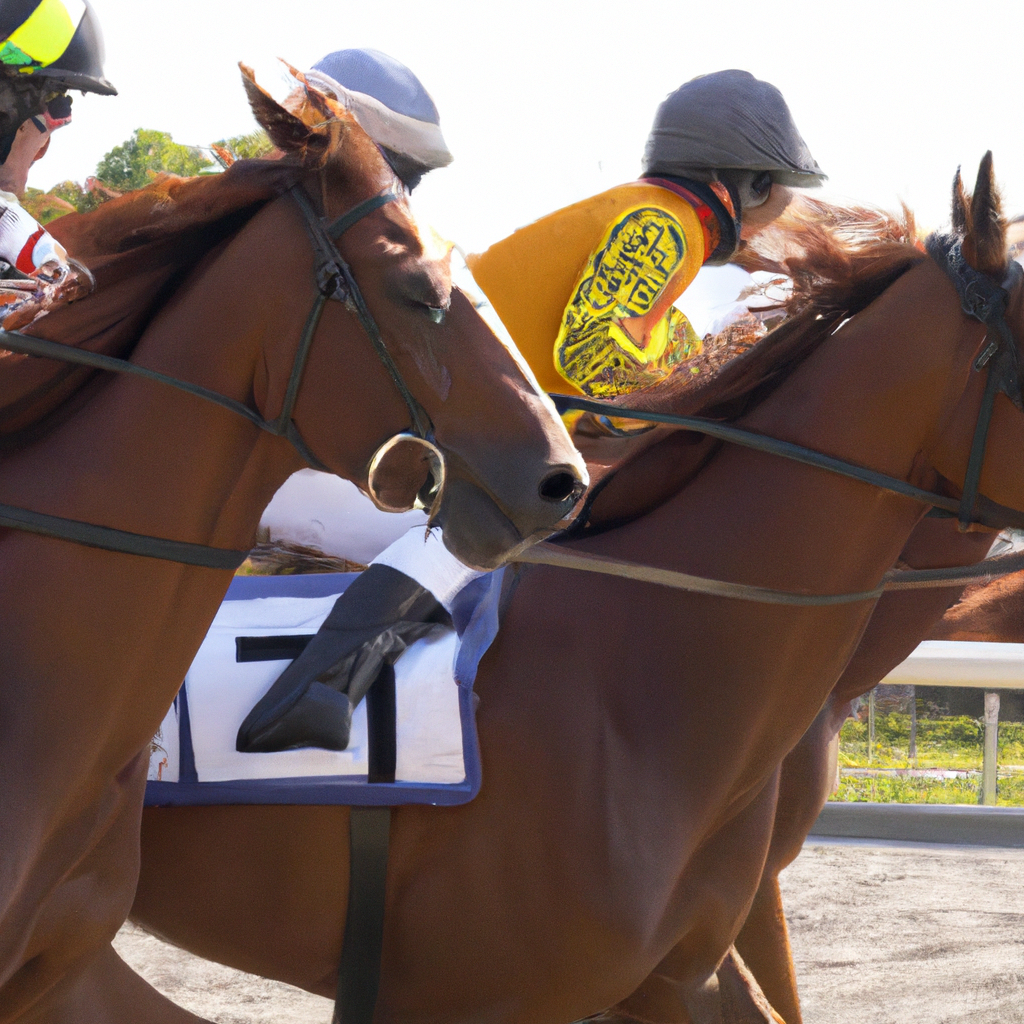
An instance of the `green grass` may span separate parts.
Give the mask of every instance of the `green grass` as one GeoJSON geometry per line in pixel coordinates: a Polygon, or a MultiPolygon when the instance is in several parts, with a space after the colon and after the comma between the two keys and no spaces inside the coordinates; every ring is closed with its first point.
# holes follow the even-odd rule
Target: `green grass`
{"type": "MultiPolygon", "coordinates": [[[[909,756],[910,715],[905,713],[892,712],[876,715],[875,745],[868,760],[867,722],[850,719],[844,724],[840,737],[840,787],[833,800],[852,802],[859,801],[952,804],[977,804],[981,776],[949,779],[905,778],[887,776],[866,778],[843,776],[843,768],[938,768],[980,771],[982,767],[984,726],[981,721],[965,716],[918,720],[917,755],[912,761],[909,756]]],[[[997,803],[1003,806],[1024,806],[1024,723],[1009,722],[999,725],[997,803]]]]}

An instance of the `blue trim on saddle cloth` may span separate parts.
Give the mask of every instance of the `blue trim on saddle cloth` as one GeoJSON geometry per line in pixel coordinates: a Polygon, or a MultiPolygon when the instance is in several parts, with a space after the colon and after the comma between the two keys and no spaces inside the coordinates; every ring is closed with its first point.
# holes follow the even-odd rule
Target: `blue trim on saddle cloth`
{"type": "MultiPolygon", "coordinates": [[[[463,741],[465,780],[454,784],[402,782],[368,784],[366,775],[326,776],[210,782],[198,782],[193,749],[186,687],[182,687],[177,698],[179,722],[179,782],[148,781],[145,796],[145,806],[188,806],[240,804],[387,806],[410,804],[453,806],[469,802],[479,793],[482,779],[473,690],[478,665],[498,633],[500,597],[504,572],[503,568],[471,582],[455,599],[452,616],[460,641],[454,668],[463,741]]],[[[325,597],[343,593],[357,573],[262,577],[235,577],[224,600],[228,601],[247,600],[264,597],[325,597]]]]}

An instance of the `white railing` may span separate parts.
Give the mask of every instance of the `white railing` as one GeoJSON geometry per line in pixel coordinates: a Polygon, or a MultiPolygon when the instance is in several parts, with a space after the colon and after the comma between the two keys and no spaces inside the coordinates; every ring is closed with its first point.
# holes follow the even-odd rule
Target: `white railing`
{"type": "MultiPolygon", "coordinates": [[[[996,802],[998,755],[998,720],[1000,703],[999,690],[1024,690],[1024,643],[999,643],[956,641],[925,641],[903,662],[880,682],[887,684],[981,688],[985,690],[984,735],[981,803],[993,806],[996,802]]],[[[868,756],[874,745],[874,689],[869,695],[868,756]]]]}

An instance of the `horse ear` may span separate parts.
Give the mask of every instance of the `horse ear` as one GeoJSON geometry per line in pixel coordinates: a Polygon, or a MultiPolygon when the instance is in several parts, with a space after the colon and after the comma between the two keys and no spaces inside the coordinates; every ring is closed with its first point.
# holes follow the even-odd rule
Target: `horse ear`
{"type": "Polygon", "coordinates": [[[255,118],[264,129],[275,146],[286,152],[301,152],[305,163],[307,155],[315,160],[322,160],[330,146],[330,134],[323,124],[308,125],[300,116],[286,109],[257,84],[253,70],[240,62],[244,88],[255,118]]]}
{"type": "Polygon", "coordinates": [[[953,232],[958,237],[963,237],[970,231],[970,210],[969,199],[966,194],[963,185],[960,166],[958,167],[953,181],[952,192],[952,211],[951,216],[953,232]]]}
{"type": "Polygon", "coordinates": [[[1002,215],[1000,194],[995,182],[993,171],[992,152],[988,151],[981,162],[971,202],[969,231],[962,246],[965,259],[978,271],[992,276],[1001,277],[1006,267],[1006,227],[1002,215]]]}

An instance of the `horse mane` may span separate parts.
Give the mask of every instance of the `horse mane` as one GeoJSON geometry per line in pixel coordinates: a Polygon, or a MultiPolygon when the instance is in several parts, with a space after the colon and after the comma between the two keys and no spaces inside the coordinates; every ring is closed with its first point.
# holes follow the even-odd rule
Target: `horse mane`
{"type": "Polygon", "coordinates": [[[234,575],[289,575],[362,572],[367,566],[344,558],[327,554],[318,548],[285,541],[273,541],[268,539],[259,541],[234,575]]]}
{"type": "MultiPolygon", "coordinates": [[[[277,161],[260,160],[240,161],[222,174],[183,178],[164,173],[146,187],[109,201],[90,213],[64,215],[47,226],[73,257],[87,265],[97,281],[94,293],[38,318],[23,332],[109,356],[128,358],[155,315],[207,254],[242,228],[255,213],[298,181],[304,170],[299,160],[287,157],[277,161]]],[[[97,377],[97,372],[63,363],[0,351],[0,449],[19,448],[71,414],[86,397],[84,386],[97,377]]]]}
{"type": "Polygon", "coordinates": [[[297,160],[285,158],[281,160],[240,160],[222,173],[183,178],[169,173],[161,173],[148,185],[108,201],[89,213],[64,215],[47,227],[74,257],[88,263],[98,258],[114,256],[157,242],[170,242],[178,235],[199,229],[204,231],[224,218],[252,207],[257,208],[295,184],[303,169],[297,160]]]}
{"type": "MultiPolygon", "coordinates": [[[[608,404],[626,409],[727,420],[737,418],[766,398],[842,323],[866,307],[906,271],[927,257],[917,244],[913,215],[905,207],[900,217],[866,207],[841,207],[806,198],[794,202],[772,229],[742,251],[740,261],[749,269],[764,269],[789,276],[793,291],[780,309],[786,320],[744,351],[723,360],[728,335],[705,339],[704,350],[661,382],[614,399],[608,404]]],[[[706,436],[663,426],[648,433],[624,440],[578,437],[594,482],[581,512],[567,536],[615,527],[653,509],[685,488],[719,447],[706,436]]]]}

